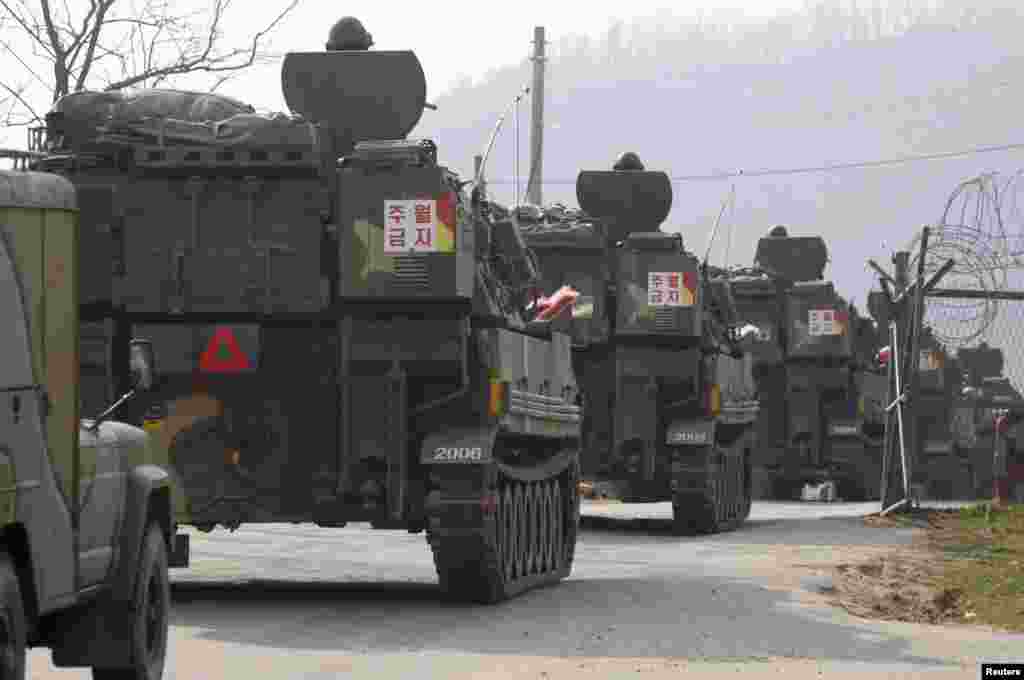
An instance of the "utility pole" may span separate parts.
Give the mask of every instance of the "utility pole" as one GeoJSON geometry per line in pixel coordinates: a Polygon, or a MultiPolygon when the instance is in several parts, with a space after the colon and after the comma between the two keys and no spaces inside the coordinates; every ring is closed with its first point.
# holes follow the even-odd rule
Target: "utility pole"
{"type": "Polygon", "coordinates": [[[545,29],[541,26],[537,26],[534,33],[532,104],[531,129],[531,167],[527,190],[527,201],[532,204],[538,206],[542,205],[542,170],[543,142],[543,109],[545,93],[544,80],[545,58],[545,29]]]}
{"type": "Polygon", "coordinates": [[[480,171],[483,160],[483,156],[479,154],[474,157],[474,177],[479,179],[477,186],[481,198],[486,198],[486,180],[480,175],[480,171]]]}

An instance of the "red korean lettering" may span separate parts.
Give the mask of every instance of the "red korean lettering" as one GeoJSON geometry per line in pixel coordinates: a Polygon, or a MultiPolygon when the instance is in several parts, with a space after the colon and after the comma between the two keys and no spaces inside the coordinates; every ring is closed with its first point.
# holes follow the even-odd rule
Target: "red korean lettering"
{"type": "Polygon", "coordinates": [[[416,224],[431,224],[431,205],[428,203],[415,203],[415,220],[416,224]]]}
{"type": "Polygon", "coordinates": [[[400,205],[392,205],[389,209],[388,220],[395,225],[400,225],[404,224],[406,216],[406,210],[404,206],[400,205]]]}
{"type": "Polygon", "coordinates": [[[671,274],[668,278],[668,285],[670,289],[676,291],[676,296],[678,299],[678,291],[680,288],[680,278],[679,274],[671,274]]]}
{"type": "Polygon", "coordinates": [[[416,230],[417,234],[415,244],[418,247],[432,247],[432,227],[418,227],[416,230]]]}
{"type": "Polygon", "coordinates": [[[390,248],[406,248],[406,235],[404,227],[391,227],[388,231],[388,244],[390,248]]]}

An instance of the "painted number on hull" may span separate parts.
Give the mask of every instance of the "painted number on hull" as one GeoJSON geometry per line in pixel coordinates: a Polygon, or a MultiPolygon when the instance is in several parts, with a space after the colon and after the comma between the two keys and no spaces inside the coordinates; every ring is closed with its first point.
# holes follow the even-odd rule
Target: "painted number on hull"
{"type": "Polygon", "coordinates": [[[691,431],[682,430],[671,433],[669,439],[669,443],[674,444],[689,444],[702,445],[708,443],[708,433],[705,431],[691,431]]]}
{"type": "Polygon", "coordinates": [[[700,446],[709,445],[714,442],[714,423],[679,423],[669,427],[666,438],[666,443],[670,445],[679,445],[700,446]]]}
{"type": "Polygon", "coordinates": [[[483,447],[439,447],[433,450],[433,462],[479,462],[483,460],[483,447]]]}

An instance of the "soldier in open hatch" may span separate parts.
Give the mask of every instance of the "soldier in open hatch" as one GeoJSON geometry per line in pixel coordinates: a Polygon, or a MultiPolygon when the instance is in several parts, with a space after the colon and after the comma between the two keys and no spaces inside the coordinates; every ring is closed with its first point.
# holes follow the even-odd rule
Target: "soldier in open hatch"
{"type": "Polygon", "coordinates": [[[619,158],[613,166],[613,170],[618,171],[632,170],[637,171],[643,171],[645,167],[636,153],[632,152],[624,152],[619,158]]]}
{"type": "Polygon", "coordinates": [[[326,47],[326,51],[361,50],[368,50],[373,44],[372,36],[358,19],[349,16],[341,19],[332,27],[326,47]]]}

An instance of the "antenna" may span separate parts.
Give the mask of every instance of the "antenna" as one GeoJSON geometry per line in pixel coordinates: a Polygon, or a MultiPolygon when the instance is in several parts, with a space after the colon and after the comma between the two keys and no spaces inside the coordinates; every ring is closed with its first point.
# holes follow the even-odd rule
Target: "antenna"
{"type": "Polygon", "coordinates": [[[729,220],[728,238],[723,264],[723,268],[728,269],[731,251],[731,247],[735,223],[735,191],[736,187],[735,182],[732,185],[732,192],[729,207],[730,222],[729,220]]]}
{"type": "Polygon", "coordinates": [[[729,204],[735,191],[735,184],[733,184],[730,192],[723,201],[720,211],[714,225],[712,233],[709,239],[708,246],[703,260],[702,267],[706,269],[708,262],[710,253],[722,218],[726,208],[729,204]]]}
{"type": "Polygon", "coordinates": [[[493,130],[485,150],[482,155],[482,159],[478,169],[477,174],[473,181],[478,185],[482,180],[486,166],[488,160],[498,133],[505,119],[512,111],[523,97],[530,92],[529,86],[525,86],[509,106],[499,118],[493,130]]]}

